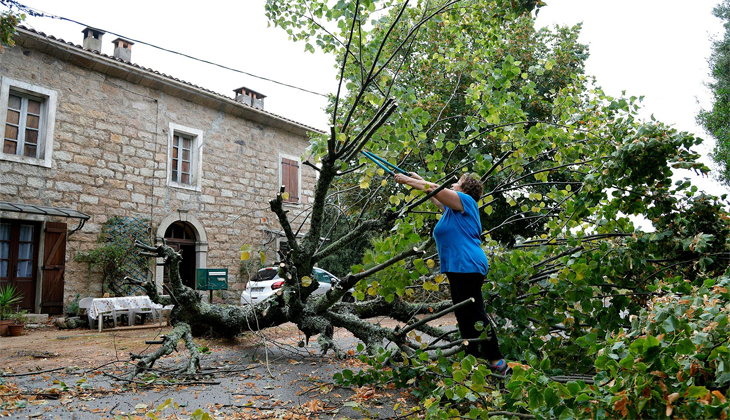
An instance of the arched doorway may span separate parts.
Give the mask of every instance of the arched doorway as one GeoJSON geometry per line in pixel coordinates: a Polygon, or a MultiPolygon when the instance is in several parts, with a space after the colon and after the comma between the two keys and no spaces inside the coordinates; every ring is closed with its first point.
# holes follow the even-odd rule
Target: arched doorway
{"type": "MultiPolygon", "coordinates": [[[[192,226],[186,222],[178,221],[170,225],[166,230],[164,237],[168,245],[177,251],[182,253],[183,257],[179,269],[183,284],[194,289],[195,285],[196,264],[195,251],[196,237],[195,232],[192,226]]],[[[163,279],[165,285],[169,285],[169,275],[167,267],[165,267],[163,279]]]]}
{"type": "MultiPolygon", "coordinates": [[[[184,210],[178,210],[169,214],[159,223],[156,233],[158,240],[165,238],[166,242],[175,249],[183,251],[183,261],[180,268],[183,283],[194,288],[196,268],[206,268],[208,248],[207,235],[203,225],[194,214],[184,210]]],[[[163,282],[167,283],[168,272],[164,267],[164,260],[158,257],[155,279],[159,292],[163,294],[169,293],[163,287],[163,282]]]]}

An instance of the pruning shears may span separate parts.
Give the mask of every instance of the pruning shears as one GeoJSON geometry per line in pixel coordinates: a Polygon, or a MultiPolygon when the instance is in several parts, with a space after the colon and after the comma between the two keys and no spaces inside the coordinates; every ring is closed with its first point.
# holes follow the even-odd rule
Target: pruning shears
{"type": "Polygon", "coordinates": [[[378,165],[382,169],[392,175],[395,175],[394,170],[401,173],[405,175],[409,175],[410,173],[392,164],[380,157],[372,153],[362,149],[361,153],[378,165]]]}

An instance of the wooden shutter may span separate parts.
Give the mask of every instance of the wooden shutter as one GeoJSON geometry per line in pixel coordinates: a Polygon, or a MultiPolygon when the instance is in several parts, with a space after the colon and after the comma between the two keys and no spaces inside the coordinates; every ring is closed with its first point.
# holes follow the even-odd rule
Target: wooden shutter
{"type": "Polygon", "coordinates": [[[285,202],[299,203],[299,193],[298,189],[299,185],[299,181],[298,177],[299,173],[299,164],[297,161],[285,158],[282,158],[282,183],[285,187],[285,191],[289,193],[289,197],[285,202]]]}
{"type": "Polygon", "coordinates": [[[42,269],[43,271],[41,299],[41,313],[54,315],[63,313],[63,299],[66,249],[67,227],[66,223],[61,223],[47,222],[45,232],[44,258],[42,269]]]}

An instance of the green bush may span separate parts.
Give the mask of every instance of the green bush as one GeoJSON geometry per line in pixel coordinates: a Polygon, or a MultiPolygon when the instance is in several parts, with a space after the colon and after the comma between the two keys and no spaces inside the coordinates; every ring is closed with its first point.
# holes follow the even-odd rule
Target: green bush
{"type": "Polygon", "coordinates": [[[154,261],[141,255],[135,245],[135,241],[145,238],[147,234],[145,221],[134,223],[129,222],[129,219],[114,217],[106,221],[98,241],[100,245],[96,248],[87,252],[79,252],[75,257],[75,261],[88,263],[91,269],[95,267],[101,270],[103,279],[103,291],[122,296],[134,293],[140,287],[125,283],[124,278],[128,276],[138,277],[140,272],[144,277],[149,270],[149,266],[154,261]]]}
{"type": "Polygon", "coordinates": [[[525,353],[526,363],[510,363],[514,371],[508,381],[492,375],[487,365],[471,356],[451,358],[441,357],[432,361],[421,351],[399,363],[393,363],[395,351],[385,351],[372,356],[359,356],[369,367],[357,372],[346,370],[334,376],[340,385],[389,384],[410,389],[412,394],[421,399],[421,407],[427,414],[427,418],[491,418],[498,411],[506,418],[533,416],[540,418],[590,418],[594,419],[635,418],[726,418],[730,412],[728,393],[730,386],[730,277],[720,277],[693,288],[690,294],[669,294],[654,298],[640,314],[632,317],[630,329],[619,329],[605,337],[599,337],[589,330],[575,342],[582,352],[594,355],[594,372],[590,375],[568,375],[552,364],[550,355],[544,354],[539,358],[525,353]]]}
{"type": "Polygon", "coordinates": [[[22,300],[23,294],[19,292],[15,286],[11,284],[8,284],[4,286],[0,286],[0,320],[5,320],[10,319],[10,310],[13,305],[20,302],[22,300]]]}

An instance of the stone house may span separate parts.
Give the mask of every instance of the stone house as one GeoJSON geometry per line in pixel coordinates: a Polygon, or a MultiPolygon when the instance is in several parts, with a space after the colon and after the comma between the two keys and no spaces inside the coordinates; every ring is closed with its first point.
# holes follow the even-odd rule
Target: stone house
{"type": "MultiPolygon", "coordinates": [[[[110,285],[102,285],[102,274],[75,257],[98,247],[103,228],[112,220],[142,225],[150,241],[164,238],[185,256],[181,270],[184,282],[193,286],[197,268],[227,268],[229,289],[217,296],[235,302],[243,285],[239,275],[241,246],[249,244],[254,252],[264,251],[271,262],[282,242],[279,226],[268,204],[283,184],[287,189],[290,214],[302,214],[312,198],[316,174],[312,168],[301,165],[301,158],[315,129],[263,110],[264,95],[246,88],[236,89],[233,99],[131,63],[131,42],[119,38],[114,41],[114,56],[100,53],[104,32],[88,27],[83,32],[83,46],[77,45],[19,26],[14,45],[0,55],[0,124],[6,128],[0,155],[0,285],[15,284],[24,294],[22,307],[36,313],[59,314],[78,296],[100,296],[110,285]]],[[[163,267],[148,263],[147,278],[153,278],[161,291],[166,274],[163,267]]]]}

